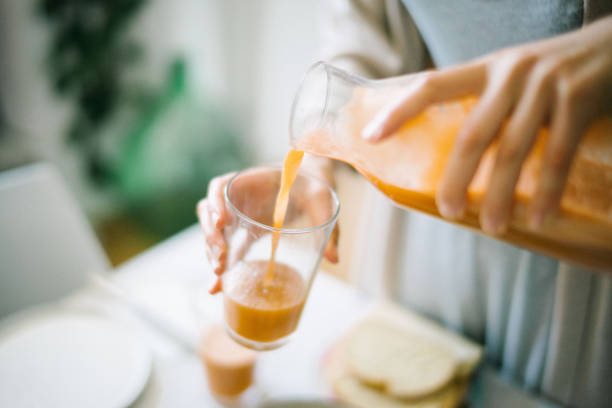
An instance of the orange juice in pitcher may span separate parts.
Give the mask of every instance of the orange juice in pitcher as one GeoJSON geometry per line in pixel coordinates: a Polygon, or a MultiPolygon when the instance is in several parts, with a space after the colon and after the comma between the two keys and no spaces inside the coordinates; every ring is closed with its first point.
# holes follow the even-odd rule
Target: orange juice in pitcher
{"type": "MultiPolygon", "coordinates": [[[[360,138],[362,129],[386,103],[401,95],[415,79],[416,75],[384,80],[370,80],[351,74],[320,61],[308,71],[294,101],[290,123],[291,143],[294,149],[347,162],[398,205],[440,217],[435,201],[436,190],[458,131],[477,102],[477,97],[468,97],[442,104],[433,105],[403,125],[396,133],[380,143],[372,144],[360,138]]],[[[547,132],[545,128],[540,130],[533,148],[523,165],[515,191],[514,213],[507,231],[497,238],[513,244],[556,257],[599,269],[612,270],[612,117],[594,123],[584,137],[574,158],[558,216],[537,231],[527,227],[526,210],[535,193],[547,132]]],[[[478,219],[480,206],[494,163],[496,148],[494,143],[485,153],[468,190],[468,209],[464,217],[453,223],[481,231],[478,219]]]]}

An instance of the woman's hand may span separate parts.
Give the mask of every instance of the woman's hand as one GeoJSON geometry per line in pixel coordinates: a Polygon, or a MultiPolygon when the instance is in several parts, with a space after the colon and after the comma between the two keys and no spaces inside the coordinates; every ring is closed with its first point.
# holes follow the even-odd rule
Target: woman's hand
{"type": "Polygon", "coordinates": [[[374,143],[390,136],[405,122],[418,114],[429,105],[472,94],[480,94],[480,100],[461,129],[440,182],[436,196],[436,201],[441,214],[450,220],[462,217],[466,208],[468,187],[476,171],[483,154],[495,137],[500,139],[494,167],[481,209],[481,224],[486,233],[499,234],[505,231],[511,216],[514,191],[522,165],[533,145],[536,134],[541,126],[549,124],[550,130],[535,195],[528,212],[528,220],[531,228],[540,228],[546,219],[558,209],[572,161],[581,137],[594,120],[612,111],[612,17],[608,17],[583,29],[546,40],[506,49],[465,64],[447,69],[423,73],[418,85],[410,88],[403,97],[382,110],[364,129],[362,136],[374,143]],[[502,129],[502,123],[507,120],[507,125],[502,129]]]}
{"type": "MultiPolygon", "coordinates": [[[[221,288],[221,276],[225,270],[227,262],[227,245],[223,231],[224,227],[229,224],[229,214],[225,207],[224,188],[235,173],[229,173],[215,178],[209,183],[207,197],[199,202],[197,206],[197,215],[206,239],[206,253],[217,279],[209,291],[212,294],[219,292],[221,288]]],[[[259,177],[255,173],[247,184],[250,192],[245,192],[244,196],[256,203],[260,203],[263,197],[275,197],[276,190],[271,192],[270,188],[279,186],[269,183],[269,177],[259,177]]],[[[302,166],[307,172],[322,179],[333,187],[333,174],[330,160],[305,156],[302,166]]],[[[320,217],[325,215],[325,203],[320,200],[303,200],[302,204],[309,215],[316,222],[320,217]]],[[[338,240],[338,225],[336,225],[324,253],[325,258],[332,262],[338,262],[337,244],[338,240]]],[[[257,219],[271,225],[272,220],[263,219],[264,215],[257,219]]],[[[270,207],[259,205],[255,207],[270,207]]]]}

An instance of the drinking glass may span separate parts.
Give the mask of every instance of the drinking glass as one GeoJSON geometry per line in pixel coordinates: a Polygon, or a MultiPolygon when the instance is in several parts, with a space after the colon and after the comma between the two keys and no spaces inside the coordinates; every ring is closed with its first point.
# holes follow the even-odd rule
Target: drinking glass
{"type": "Polygon", "coordinates": [[[317,178],[300,172],[292,186],[284,226],[280,228],[273,228],[273,214],[281,177],[281,167],[258,167],[245,170],[235,175],[225,187],[225,201],[229,218],[224,233],[228,248],[226,266],[222,281],[224,304],[224,319],[227,332],[238,343],[256,350],[270,350],[287,343],[297,327],[303,307],[339,213],[339,201],[333,189],[317,178]],[[274,263],[270,272],[272,244],[275,234],[279,240],[274,263]]]}

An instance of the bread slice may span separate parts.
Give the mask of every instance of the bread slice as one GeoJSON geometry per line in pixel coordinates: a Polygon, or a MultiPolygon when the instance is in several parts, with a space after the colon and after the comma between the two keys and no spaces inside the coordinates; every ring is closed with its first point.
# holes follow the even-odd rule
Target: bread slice
{"type": "Polygon", "coordinates": [[[467,387],[467,381],[452,383],[437,392],[417,400],[402,400],[387,395],[382,392],[367,386],[354,377],[350,376],[344,376],[333,383],[333,389],[338,396],[343,399],[350,402],[355,408],[453,408],[459,406],[467,387]]]}
{"type": "Polygon", "coordinates": [[[428,341],[414,334],[399,330],[384,322],[378,321],[369,321],[362,324],[354,331],[348,344],[348,365],[354,376],[367,385],[379,388],[389,395],[400,398],[419,398],[437,391],[446,385],[454,378],[457,366],[456,362],[449,350],[434,342],[428,341]]]}
{"type": "MultiPolygon", "coordinates": [[[[324,357],[322,367],[325,378],[337,397],[354,407],[361,408],[451,408],[460,406],[469,382],[469,378],[481,359],[483,352],[480,345],[408,309],[389,302],[374,303],[366,316],[362,319],[331,347],[324,357]],[[453,378],[443,387],[426,395],[415,398],[401,398],[391,395],[382,385],[380,378],[369,378],[364,381],[365,375],[360,378],[355,373],[354,364],[349,364],[349,351],[354,347],[353,353],[366,353],[358,350],[373,340],[364,340],[362,344],[351,346],[363,332],[368,336],[378,336],[372,333],[382,330],[386,331],[386,337],[399,338],[412,337],[418,342],[424,342],[440,348],[451,355],[455,363],[456,370],[453,378]],[[389,330],[393,331],[393,336],[389,330]]],[[[371,355],[370,350],[366,354],[371,355]]]]}
{"type": "Polygon", "coordinates": [[[435,322],[406,308],[391,302],[379,302],[373,306],[368,315],[364,321],[377,321],[385,323],[405,333],[412,334],[416,334],[426,342],[434,343],[443,347],[451,353],[458,364],[457,371],[457,376],[463,378],[467,378],[474,370],[482,358],[483,352],[482,346],[464,337],[459,334],[441,326],[435,322]]]}
{"type": "Polygon", "coordinates": [[[368,386],[352,374],[348,367],[347,361],[349,337],[338,343],[327,353],[324,363],[324,373],[327,380],[331,385],[334,393],[338,398],[356,408],[454,408],[459,406],[467,389],[468,379],[455,379],[441,389],[429,395],[416,399],[400,399],[387,394],[382,390],[368,386]]]}

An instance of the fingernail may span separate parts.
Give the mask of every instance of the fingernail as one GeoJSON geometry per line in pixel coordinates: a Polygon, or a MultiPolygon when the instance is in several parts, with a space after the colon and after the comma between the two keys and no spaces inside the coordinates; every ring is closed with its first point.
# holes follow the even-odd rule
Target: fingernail
{"type": "Polygon", "coordinates": [[[362,131],[362,138],[368,141],[377,141],[380,137],[382,132],[382,128],[383,120],[375,118],[367,124],[362,131]]]}
{"type": "Polygon", "coordinates": [[[213,211],[211,216],[213,223],[213,224],[215,227],[216,228],[220,228],[221,226],[219,225],[220,219],[220,215],[216,212],[213,211]]]}
{"type": "Polygon", "coordinates": [[[531,215],[528,220],[528,224],[530,229],[535,230],[539,230],[543,228],[552,218],[552,212],[547,211],[543,210],[535,210],[531,215]]]}
{"type": "Polygon", "coordinates": [[[535,212],[529,217],[528,221],[528,225],[530,229],[535,230],[539,230],[541,227],[543,222],[541,212],[535,212]]]}
{"type": "Polygon", "coordinates": [[[491,217],[485,217],[483,220],[482,227],[484,232],[491,235],[499,235],[503,234],[506,230],[507,225],[499,220],[491,217]]]}
{"type": "Polygon", "coordinates": [[[450,219],[455,219],[459,218],[463,215],[464,209],[464,205],[450,205],[446,202],[440,202],[438,206],[439,206],[439,211],[441,215],[445,218],[450,219]]]}
{"type": "Polygon", "coordinates": [[[213,284],[209,287],[208,292],[211,294],[215,294],[222,290],[222,281],[220,277],[217,277],[217,278],[213,284]]]}
{"type": "Polygon", "coordinates": [[[326,251],[325,255],[329,262],[336,263],[340,260],[339,259],[338,253],[336,249],[330,249],[326,251]]]}

